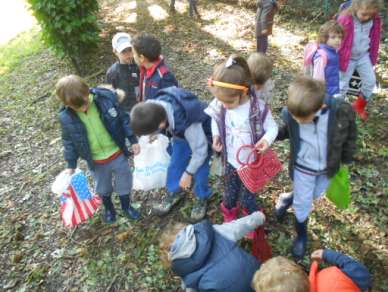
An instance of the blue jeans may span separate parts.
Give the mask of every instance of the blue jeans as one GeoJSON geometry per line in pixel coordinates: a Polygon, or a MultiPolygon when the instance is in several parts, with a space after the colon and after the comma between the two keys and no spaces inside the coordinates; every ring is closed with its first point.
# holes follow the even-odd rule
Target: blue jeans
{"type": "MultiPolygon", "coordinates": [[[[191,158],[191,150],[189,145],[187,141],[181,138],[173,137],[171,145],[171,157],[170,164],[167,171],[167,181],[166,186],[168,191],[175,193],[180,191],[181,189],[179,185],[179,182],[185,170],[188,165],[191,158]]],[[[194,194],[200,199],[205,199],[209,198],[212,192],[208,182],[210,168],[209,165],[211,155],[210,153],[204,162],[193,176],[194,184],[194,194]]]]}

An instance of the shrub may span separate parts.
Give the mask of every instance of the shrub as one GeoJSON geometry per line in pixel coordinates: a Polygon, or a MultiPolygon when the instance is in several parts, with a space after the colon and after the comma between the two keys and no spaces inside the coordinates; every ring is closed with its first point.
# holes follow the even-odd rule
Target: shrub
{"type": "Polygon", "coordinates": [[[82,59],[97,45],[99,28],[97,24],[97,19],[98,5],[97,0],[28,0],[34,15],[42,28],[43,38],[46,44],[57,52],[61,56],[69,57],[79,73],[82,67],[82,59]]]}

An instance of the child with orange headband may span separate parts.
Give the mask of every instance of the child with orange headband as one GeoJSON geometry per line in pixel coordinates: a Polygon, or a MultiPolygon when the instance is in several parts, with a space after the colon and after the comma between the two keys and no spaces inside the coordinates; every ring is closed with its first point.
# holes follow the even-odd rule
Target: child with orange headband
{"type": "MultiPolygon", "coordinates": [[[[247,189],[242,182],[236,171],[241,165],[238,160],[243,161],[248,161],[251,153],[240,151],[238,158],[237,154],[242,145],[253,145],[256,152],[265,152],[270,146],[276,138],[278,131],[278,127],[273,118],[269,108],[264,101],[258,99],[254,90],[250,90],[251,80],[251,74],[247,63],[244,58],[232,55],[229,59],[216,66],[209,82],[209,89],[216,98],[209,105],[205,112],[212,117],[212,125],[213,147],[214,151],[222,153],[225,167],[225,190],[221,207],[224,219],[224,222],[229,222],[237,218],[240,204],[244,215],[249,214],[260,209],[256,201],[256,195],[247,189]]],[[[255,235],[252,233],[247,237],[251,238],[255,235]]]]}

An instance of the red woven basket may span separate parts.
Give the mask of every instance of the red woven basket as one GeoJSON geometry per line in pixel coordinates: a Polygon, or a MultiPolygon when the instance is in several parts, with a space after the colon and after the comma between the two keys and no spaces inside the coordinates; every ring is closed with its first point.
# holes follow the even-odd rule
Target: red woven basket
{"type": "Polygon", "coordinates": [[[255,145],[243,145],[238,149],[236,156],[237,161],[242,165],[237,171],[238,175],[245,186],[250,192],[255,193],[261,189],[274,177],[281,171],[282,165],[274,151],[270,149],[263,153],[258,153],[254,146],[255,145]],[[251,150],[250,154],[248,155],[247,162],[242,162],[239,157],[242,150],[247,148],[251,150]],[[255,159],[251,162],[249,162],[252,158],[253,155],[255,159]]]}

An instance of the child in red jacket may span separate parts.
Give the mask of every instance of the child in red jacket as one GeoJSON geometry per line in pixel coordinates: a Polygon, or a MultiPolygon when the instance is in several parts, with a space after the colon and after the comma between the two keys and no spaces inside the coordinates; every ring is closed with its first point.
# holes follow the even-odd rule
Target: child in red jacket
{"type": "Polygon", "coordinates": [[[308,292],[354,292],[367,291],[371,288],[372,282],[370,273],[364,265],[350,257],[330,249],[321,249],[313,252],[311,256],[313,263],[312,263],[309,276],[304,272],[302,268],[292,261],[284,257],[276,257],[265,262],[255,274],[252,281],[252,285],[256,292],[262,292],[266,291],[277,292],[289,291],[308,292]],[[318,261],[322,261],[333,266],[318,271],[318,261]]]}

